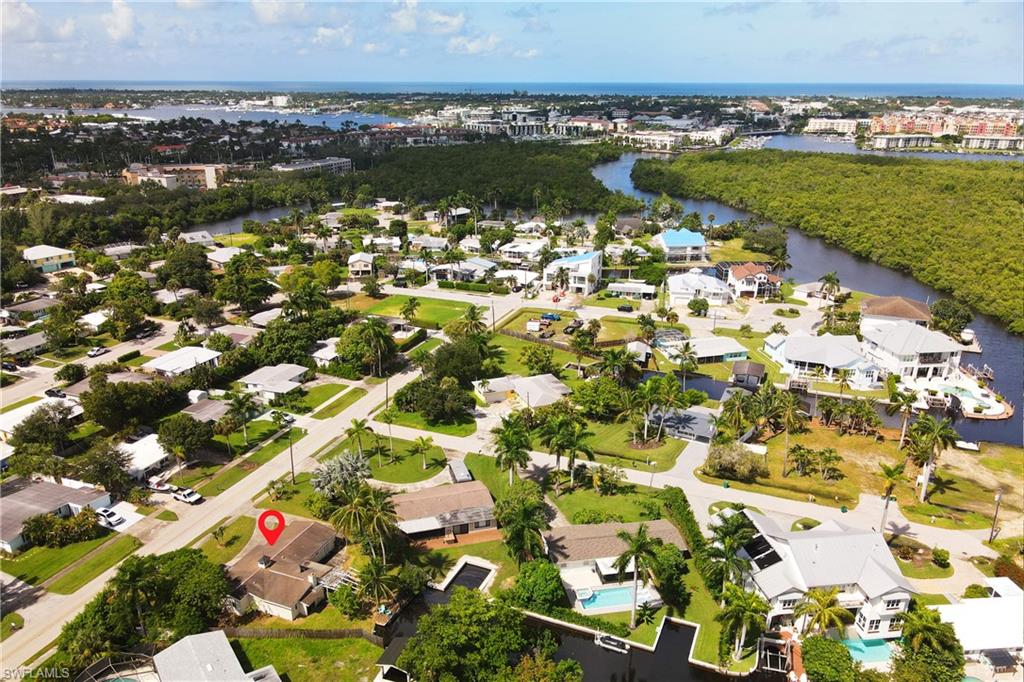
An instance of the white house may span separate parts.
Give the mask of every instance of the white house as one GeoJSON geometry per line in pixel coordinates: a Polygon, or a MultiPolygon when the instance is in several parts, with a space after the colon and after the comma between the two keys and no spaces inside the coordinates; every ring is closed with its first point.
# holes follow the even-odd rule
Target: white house
{"type": "Polygon", "coordinates": [[[176,290],[161,289],[157,290],[152,293],[153,298],[159,303],[163,305],[169,305],[183,301],[190,296],[198,294],[197,290],[187,287],[183,287],[176,290]]]}
{"type": "Polygon", "coordinates": [[[653,299],[657,294],[657,288],[642,281],[630,281],[611,282],[606,289],[608,293],[615,297],[622,297],[636,299],[653,299]]]}
{"type": "Polygon", "coordinates": [[[463,251],[469,254],[479,254],[481,251],[481,244],[479,238],[474,236],[467,236],[460,241],[458,245],[463,251]]]}
{"type": "Polygon", "coordinates": [[[516,375],[510,375],[489,380],[482,380],[473,382],[474,391],[481,399],[490,404],[508,400],[516,401],[530,408],[535,408],[551,404],[570,394],[571,389],[551,374],[544,374],[527,377],[516,375]]]}
{"type": "Polygon", "coordinates": [[[148,361],[142,365],[142,369],[154,372],[163,376],[176,377],[190,372],[197,367],[205,365],[215,367],[218,363],[221,353],[201,346],[187,346],[172,351],[148,361]]]}
{"type": "Polygon", "coordinates": [[[96,333],[99,329],[109,318],[108,314],[103,311],[96,311],[80,316],[77,321],[84,329],[90,333],[96,333]]]}
{"type": "Polygon", "coordinates": [[[401,238],[397,237],[383,237],[367,237],[363,239],[363,246],[376,252],[381,253],[387,253],[401,250],[401,238]]]}
{"type": "Polygon", "coordinates": [[[214,239],[208,231],[194,231],[192,232],[183,232],[178,235],[178,240],[187,244],[199,244],[206,247],[214,247],[214,239]]]}
{"type": "MultiPolygon", "coordinates": [[[[167,452],[165,448],[160,444],[158,434],[150,434],[137,440],[121,442],[117,448],[131,457],[131,461],[128,468],[129,475],[140,481],[144,481],[154,473],[163,469],[173,460],[173,455],[167,452]]],[[[186,456],[192,454],[186,452],[186,456]]]]}
{"type": "Polygon", "coordinates": [[[540,253],[548,244],[547,240],[516,240],[500,247],[498,251],[503,259],[511,263],[536,262],[539,258],[540,253]]]}
{"type": "Polygon", "coordinates": [[[544,268],[543,277],[544,286],[551,289],[557,288],[556,281],[559,272],[564,269],[569,273],[567,290],[576,293],[586,296],[594,292],[601,280],[602,268],[602,251],[593,251],[588,253],[557,259],[544,268]]]}
{"type": "Polygon", "coordinates": [[[303,378],[309,370],[306,366],[287,363],[262,367],[241,378],[240,381],[248,392],[256,394],[266,401],[275,400],[300,387],[303,382],[303,378]]]}
{"type": "Polygon", "coordinates": [[[29,265],[43,273],[49,273],[76,266],[75,255],[73,251],[66,249],[43,244],[28,247],[21,252],[21,256],[29,265]]]}
{"type": "Polygon", "coordinates": [[[1008,577],[985,577],[984,581],[989,591],[988,598],[967,598],[956,603],[929,607],[939,612],[942,621],[952,625],[967,657],[976,660],[981,659],[988,652],[1002,650],[1014,655],[1024,652],[1024,592],[1008,577]]]}
{"type": "Polygon", "coordinates": [[[692,338],[687,341],[696,357],[696,361],[700,364],[706,363],[729,362],[748,359],[748,349],[734,338],[726,336],[711,336],[709,337],[692,338]]]}
{"type": "Polygon", "coordinates": [[[431,273],[438,279],[469,281],[481,279],[497,268],[497,264],[490,260],[478,257],[470,257],[460,262],[438,265],[430,268],[431,273]]]}
{"type": "Polygon", "coordinates": [[[268,665],[248,673],[245,672],[224,632],[219,630],[186,636],[152,657],[156,672],[155,679],[160,681],[187,680],[194,682],[277,682],[281,679],[273,665],[268,665]]]}
{"type": "Polygon", "coordinates": [[[268,324],[282,316],[284,308],[276,307],[251,315],[249,321],[250,325],[261,328],[265,328],[268,324]]]}
{"type": "Polygon", "coordinates": [[[821,336],[812,336],[798,332],[791,335],[772,334],[764,339],[764,352],[781,366],[781,372],[796,377],[815,377],[820,372],[823,379],[834,379],[840,370],[847,370],[851,373],[849,380],[853,386],[868,387],[879,381],[880,368],[862,354],[860,344],[855,336],[837,336],[827,333],[821,336]]]}
{"type": "Polygon", "coordinates": [[[349,274],[350,278],[372,277],[374,265],[373,267],[374,256],[365,252],[358,252],[349,256],[348,260],[349,274]]]}
{"type": "Polygon", "coordinates": [[[240,247],[219,247],[206,254],[207,259],[212,264],[214,268],[223,268],[232,258],[244,252],[240,247]]]}
{"type": "Polygon", "coordinates": [[[876,531],[855,528],[829,520],[810,530],[798,531],[783,530],[774,520],[745,508],[744,513],[755,528],[756,534],[737,553],[751,562],[743,588],[761,595],[772,606],[766,620],[770,629],[786,626],[802,627],[804,618],[795,618],[793,610],[808,591],[815,588],[839,587],[838,602],[854,615],[854,627],[861,639],[892,639],[900,636],[904,617],[915,590],[901,573],[882,534],[876,531]]]}
{"type": "Polygon", "coordinates": [[[494,271],[493,277],[496,282],[507,281],[515,281],[515,286],[524,287],[528,286],[541,276],[538,273],[527,270],[502,270],[494,271]]]}
{"type": "Polygon", "coordinates": [[[863,330],[863,352],[886,373],[905,378],[945,378],[959,369],[962,346],[943,334],[906,320],[894,323],[868,327],[863,330]]]}
{"type": "Polygon", "coordinates": [[[751,297],[764,297],[774,294],[781,284],[781,278],[769,272],[765,266],[749,262],[745,264],[730,267],[728,273],[727,284],[734,298],[751,297]]]}
{"type": "Polygon", "coordinates": [[[641,259],[649,257],[651,253],[641,246],[629,244],[609,244],[604,247],[605,255],[613,259],[621,260],[623,254],[627,251],[632,251],[636,257],[641,259]]]}
{"type": "Polygon", "coordinates": [[[541,235],[547,228],[546,223],[532,220],[515,225],[514,230],[517,233],[522,234],[541,235]]]}
{"type": "Polygon", "coordinates": [[[325,367],[334,361],[338,356],[336,346],[341,337],[332,337],[324,340],[318,341],[318,347],[311,355],[316,363],[320,367],[325,367]]]}
{"type": "Polygon", "coordinates": [[[667,280],[670,307],[688,304],[691,300],[699,298],[707,301],[712,306],[729,304],[732,299],[732,294],[728,286],[719,279],[705,274],[699,268],[693,268],[688,272],[683,274],[670,276],[667,280]]]}
{"type": "Polygon", "coordinates": [[[701,261],[708,260],[708,253],[707,244],[703,236],[698,233],[683,229],[674,229],[665,231],[654,236],[651,240],[652,245],[663,250],[668,261],[701,261]]]}
{"type": "Polygon", "coordinates": [[[410,249],[413,251],[445,251],[448,247],[448,242],[446,238],[429,235],[417,235],[410,240],[410,249]]]}
{"type": "Polygon", "coordinates": [[[27,543],[22,535],[24,522],[31,517],[42,514],[53,514],[63,517],[75,515],[87,507],[95,509],[112,506],[111,495],[105,491],[88,486],[77,486],[61,485],[47,481],[35,481],[28,478],[14,477],[0,485],[0,550],[10,553],[20,550],[27,543]]]}

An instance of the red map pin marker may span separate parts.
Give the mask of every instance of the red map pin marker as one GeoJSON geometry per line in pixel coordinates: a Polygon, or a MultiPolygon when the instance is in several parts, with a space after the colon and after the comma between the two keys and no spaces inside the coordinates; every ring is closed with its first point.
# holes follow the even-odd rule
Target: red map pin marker
{"type": "Polygon", "coordinates": [[[282,514],[275,510],[267,510],[261,514],[258,520],[258,527],[265,538],[270,545],[274,545],[284,530],[285,524],[285,520],[282,514]],[[274,527],[269,527],[267,522],[272,519],[277,522],[274,527]]]}

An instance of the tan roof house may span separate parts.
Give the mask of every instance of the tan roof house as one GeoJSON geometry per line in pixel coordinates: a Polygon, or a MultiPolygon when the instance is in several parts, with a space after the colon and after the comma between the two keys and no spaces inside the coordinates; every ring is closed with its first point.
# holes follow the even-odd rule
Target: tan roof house
{"type": "Polygon", "coordinates": [[[456,535],[496,528],[493,502],[487,487],[477,480],[404,493],[394,496],[393,500],[398,518],[398,527],[411,538],[424,539],[443,536],[454,541],[456,535]]]}

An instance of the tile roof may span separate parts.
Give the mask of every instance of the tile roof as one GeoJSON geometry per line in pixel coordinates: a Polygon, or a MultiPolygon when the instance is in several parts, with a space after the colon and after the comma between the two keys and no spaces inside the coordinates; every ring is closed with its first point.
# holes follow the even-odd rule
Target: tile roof
{"type": "Polygon", "coordinates": [[[861,304],[862,315],[866,315],[901,318],[910,320],[925,321],[930,321],[932,317],[929,307],[926,303],[901,296],[893,296],[889,297],[876,297],[864,299],[861,304]]]}
{"type": "Polygon", "coordinates": [[[645,522],[588,524],[559,527],[553,528],[543,534],[547,550],[553,561],[560,563],[590,560],[619,556],[626,549],[626,543],[619,539],[617,535],[620,531],[635,533],[641,524],[645,525],[650,536],[684,550],[688,548],[679,531],[668,520],[660,519],[645,522]]]}

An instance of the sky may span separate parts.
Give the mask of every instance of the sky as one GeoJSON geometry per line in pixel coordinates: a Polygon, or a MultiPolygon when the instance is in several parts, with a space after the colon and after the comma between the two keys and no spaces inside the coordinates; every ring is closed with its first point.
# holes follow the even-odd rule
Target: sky
{"type": "Polygon", "coordinates": [[[1024,2],[787,2],[645,3],[634,2],[438,3],[409,0],[376,3],[181,0],[162,2],[106,0],[67,2],[2,0],[2,80],[77,80],[506,82],[977,83],[1024,83],[1024,2]]]}

